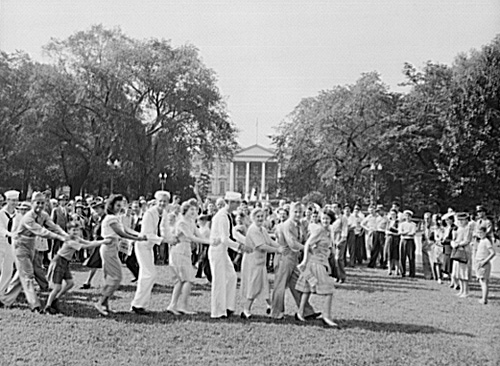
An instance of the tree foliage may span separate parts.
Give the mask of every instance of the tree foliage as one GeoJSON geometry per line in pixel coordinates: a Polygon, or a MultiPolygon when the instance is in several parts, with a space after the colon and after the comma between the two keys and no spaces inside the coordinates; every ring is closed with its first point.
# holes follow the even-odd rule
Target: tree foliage
{"type": "Polygon", "coordinates": [[[5,163],[12,176],[1,184],[13,184],[12,178],[21,175],[24,187],[30,184],[42,188],[68,184],[74,196],[83,190],[107,195],[110,181],[115,180],[115,190],[133,195],[150,193],[159,187],[158,172],[167,172],[169,177],[166,187],[179,192],[193,184],[193,179],[189,176],[191,156],[196,153],[208,158],[216,154],[223,156],[231,155],[237,146],[235,139],[237,131],[227,115],[224,101],[217,86],[215,73],[204,65],[196,48],[190,44],[174,48],[169,41],[156,39],[140,40],[129,38],[118,29],[107,29],[101,26],[93,26],[90,30],[78,32],[63,40],[52,40],[44,49],[53,62],[47,65],[36,64],[25,55],[2,55],[1,74],[8,83],[2,84],[0,97],[2,102],[2,124],[8,126],[9,133],[1,137],[4,158],[20,160],[17,164],[5,163]],[[24,137],[29,136],[26,150],[19,148],[19,130],[24,137]],[[40,171],[29,170],[22,163],[36,165],[40,171]],[[109,164],[118,160],[120,165],[109,164]],[[17,83],[16,78],[24,80],[17,83]]]}
{"type": "Polygon", "coordinates": [[[379,200],[387,202],[399,198],[404,204],[423,209],[444,209],[450,205],[458,209],[469,209],[475,204],[482,203],[492,208],[498,205],[500,197],[494,188],[500,184],[500,158],[498,153],[500,141],[500,35],[481,49],[458,55],[451,66],[429,62],[420,71],[410,64],[404,64],[403,73],[410,90],[407,94],[390,93],[375,73],[365,74],[353,85],[341,86],[322,92],[317,96],[303,99],[288,118],[280,124],[275,141],[283,169],[283,188],[287,195],[302,197],[309,191],[317,190],[324,193],[331,199],[336,195],[348,201],[367,201],[376,179],[378,184],[379,200]],[[372,176],[368,167],[375,162],[384,168],[372,176]]]}

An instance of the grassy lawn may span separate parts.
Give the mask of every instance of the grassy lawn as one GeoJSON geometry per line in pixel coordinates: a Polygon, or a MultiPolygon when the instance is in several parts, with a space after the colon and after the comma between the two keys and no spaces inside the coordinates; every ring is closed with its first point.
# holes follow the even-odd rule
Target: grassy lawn
{"type": "MultiPolygon", "coordinates": [[[[87,272],[75,264],[74,273],[77,286],[62,305],[64,315],[48,315],[32,314],[22,302],[10,309],[0,309],[0,365],[199,365],[398,365],[500,365],[500,280],[493,280],[489,305],[478,304],[480,290],[477,282],[472,283],[472,296],[467,299],[458,299],[447,285],[419,279],[402,279],[387,276],[384,270],[357,268],[348,270],[348,282],[339,286],[334,298],[334,319],[342,326],[341,330],[326,329],[318,319],[301,325],[292,318],[296,308],[290,295],[286,297],[287,317],[283,322],[271,321],[265,314],[264,300],[257,300],[253,310],[254,318],[248,322],[234,316],[228,320],[211,320],[209,316],[210,302],[210,285],[203,279],[194,286],[191,303],[199,315],[178,317],[165,313],[173,286],[166,266],[158,267],[160,276],[152,297],[151,315],[139,316],[128,312],[136,286],[130,283],[131,275],[124,267],[125,281],[111,304],[118,313],[108,318],[99,316],[92,303],[100,289],[81,290],[77,288],[84,282],[87,272]]],[[[311,302],[320,311],[323,298],[313,296],[311,302]]],[[[102,272],[98,272],[94,286],[99,286],[102,280],[102,272]]],[[[242,300],[238,298],[238,315],[241,310],[242,300]]]]}

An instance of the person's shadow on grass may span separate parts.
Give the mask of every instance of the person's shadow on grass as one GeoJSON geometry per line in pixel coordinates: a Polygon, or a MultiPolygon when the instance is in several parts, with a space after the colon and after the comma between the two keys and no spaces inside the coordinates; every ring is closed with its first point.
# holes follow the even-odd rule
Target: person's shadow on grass
{"type": "Polygon", "coordinates": [[[57,316],[80,318],[102,319],[106,318],[113,321],[119,322],[150,325],[159,324],[167,324],[183,322],[202,322],[216,324],[239,324],[250,327],[256,324],[264,324],[274,326],[288,326],[311,327],[328,329],[339,332],[359,329],[377,332],[392,333],[419,334],[442,334],[471,337],[475,337],[473,334],[462,332],[453,332],[441,329],[433,326],[401,323],[381,322],[358,319],[334,319],[341,329],[330,328],[324,325],[322,319],[315,319],[301,322],[288,315],[282,320],[278,320],[262,315],[254,315],[249,319],[244,319],[240,318],[239,314],[233,314],[231,317],[222,319],[212,319],[209,312],[199,312],[194,315],[174,315],[165,310],[148,312],[146,315],[139,315],[129,311],[119,311],[106,317],[101,316],[94,307],[92,302],[85,302],[80,299],[76,301],[69,296],[63,310],[62,314],[57,316]]]}

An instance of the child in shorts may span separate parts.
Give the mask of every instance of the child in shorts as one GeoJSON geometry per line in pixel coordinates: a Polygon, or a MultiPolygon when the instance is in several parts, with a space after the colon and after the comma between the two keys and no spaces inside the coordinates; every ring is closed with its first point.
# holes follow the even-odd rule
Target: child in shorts
{"type": "Polygon", "coordinates": [[[487,300],[489,289],[489,281],[491,269],[491,261],[495,256],[495,251],[493,247],[492,243],[489,238],[487,238],[487,227],[480,227],[478,232],[479,236],[479,241],[476,252],[475,257],[476,275],[480,282],[481,287],[482,291],[482,298],[478,301],[482,304],[487,304],[487,300]]]}
{"type": "Polygon", "coordinates": [[[81,238],[81,229],[78,223],[74,222],[70,222],[67,226],[68,233],[71,237],[66,241],[65,241],[55,257],[51,261],[48,272],[47,277],[53,288],[49,295],[44,311],[50,314],[56,314],[60,311],[58,305],[58,300],[67,292],[72,288],[74,284],[69,265],[74,255],[78,250],[96,247],[108,242],[107,240],[93,241],[93,242],[85,240],[81,238]]]}

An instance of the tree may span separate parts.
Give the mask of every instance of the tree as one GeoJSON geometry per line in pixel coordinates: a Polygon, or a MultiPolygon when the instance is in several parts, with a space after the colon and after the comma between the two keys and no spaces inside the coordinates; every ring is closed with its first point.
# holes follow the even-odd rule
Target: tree
{"type": "Polygon", "coordinates": [[[287,195],[301,197],[316,189],[331,199],[336,196],[342,200],[357,201],[369,195],[370,185],[369,167],[373,161],[378,161],[380,153],[379,140],[384,122],[393,112],[396,105],[396,96],[388,92],[387,86],[382,83],[378,74],[374,72],[365,74],[354,84],[342,87],[338,86],[330,90],[324,91],[314,98],[303,99],[288,118],[279,125],[276,141],[278,157],[284,168],[283,187],[287,195]]]}
{"type": "Polygon", "coordinates": [[[225,111],[225,105],[216,85],[215,74],[201,62],[197,50],[191,45],[173,48],[168,41],[151,40],[141,41],[126,37],[119,29],[109,30],[101,26],[94,26],[89,31],[78,32],[64,40],[52,40],[44,49],[54,61],[54,65],[45,65],[37,73],[27,98],[36,112],[36,121],[30,128],[38,127],[47,141],[53,141],[53,161],[58,166],[73,195],[78,194],[84,188],[93,192],[108,193],[106,186],[113,176],[115,183],[115,189],[133,195],[153,191],[158,185],[156,177],[160,171],[169,171],[169,184],[175,187],[192,184],[189,174],[191,155],[197,152],[209,158],[215,154],[230,156],[237,146],[235,140],[236,130],[225,111]],[[121,161],[120,169],[110,169],[107,161],[121,161]]]}

